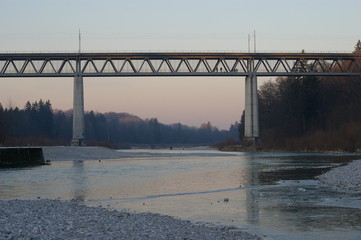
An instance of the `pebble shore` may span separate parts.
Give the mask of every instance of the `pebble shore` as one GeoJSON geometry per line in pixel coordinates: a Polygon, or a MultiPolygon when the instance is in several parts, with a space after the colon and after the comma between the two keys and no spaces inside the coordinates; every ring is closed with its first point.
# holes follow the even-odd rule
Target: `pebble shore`
{"type": "Polygon", "coordinates": [[[114,239],[139,240],[147,239],[162,240],[168,240],[172,239],[177,240],[199,240],[203,239],[210,240],[214,239],[235,240],[260,240],[260,237],[252,235],[234,227],[222,226],[212,226],[201,224],[195,224],[189,221],[180,220],[173,217],[150,213],[133,213],[122,211],[110,210],[98,207],[87,207],[76,201],[44,200],[12,200],[0,201],[0,239],[38,240],[63,239],[86,239],[90,240],[95,239],[109,240],[114,239]]]}
{"type": "Polygon", "coordinates": [[[111,159],[119,159],[130,156],[125,153],[116,151],[108,148],[102,147],[82,147],[76,146],[78,147],[70,146],[42,146],[43,151],[45,160],[56,161],[83,161],[88,160],[111,159]]]}
{"type": "Polygon", "coordinates": [[[326,184],[331,185],[344,190],[357,191],[361,191],[361,160],[356,160],[345,166],[343,166],[335,168],[324,174],[319,176],[318,179],[322,182],[326,184]]]}

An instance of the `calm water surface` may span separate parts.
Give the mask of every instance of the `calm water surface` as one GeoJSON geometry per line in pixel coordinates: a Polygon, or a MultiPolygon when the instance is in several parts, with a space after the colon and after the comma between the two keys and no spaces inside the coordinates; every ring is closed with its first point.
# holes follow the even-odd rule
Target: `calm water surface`
{"type": "Polygon", "coordinates": [[[193,221],[235,225],[253,232],[267,235],[267,239],[361,239],[361,194],[340,192],[317,182],[314,177],[330,169],[353,159],[361,159],[358,155],[312,154],[262,153],[224,153],[204,148],[199,149],[149,150],[125,150],[127,158],[116,160],[88,161],[79,162],[67,161],[53,162],[51,166],[5,170],[0,170],[0,199],[34,199],[38,198],[63,199],[74,199],[79,200],[90,206],[100,206],[115,209],[128,209],[134,211],[146,211],[175,216],[193,221]]]}

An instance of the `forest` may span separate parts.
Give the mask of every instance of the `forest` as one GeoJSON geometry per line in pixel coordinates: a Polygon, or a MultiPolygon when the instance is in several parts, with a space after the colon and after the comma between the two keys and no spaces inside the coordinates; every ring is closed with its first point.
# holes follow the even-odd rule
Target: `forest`
{"type": "MultiPolygon", "coordinates": [[[[357,152],[361,151],[361,76],[353,77],[284,77],[269,81],[260,86],[259,93],[259,113],[261,142],[258,148],[263,150],[288,151],[338,151],[357,152]]],[[[361,43],[359,40],[355,48],[354,54],[361,54],[361,43]]],[[[240,126],[241,139],[242,138],[244,126],[244,119],[242,119],[240,126]]],[[[303,64],[307,67],[307,61],[303,64]]],[[[358,65],[361,66],[361,59],[358,65]]]]}
{"type": "MultiPolygon", "coordinates": [[[[168,125],[160,123],[157,118],[146,119],[144,120],[136,116],[126,113],[96,113],[92,111],[85,113],[85,134],[88,145],[99,145],[111,147],[128,147],[132,144],[186,144],[207,145],[222,141],[230,137],[231,132],[217,129],[209,122],[203,124],[199,127],[190,127],[180,123],[168,125]]],[[[0,146],[56,145],[69,145],[72,135],[72,110],[66,112],[53,109],[50,101],[39,100],[33,103],[27,102],[23,109],[15,108],[3,108],[0,103],[0,146]]],[[[234,138],[237,138],[237,129],[233,129],[234,138]]]]}

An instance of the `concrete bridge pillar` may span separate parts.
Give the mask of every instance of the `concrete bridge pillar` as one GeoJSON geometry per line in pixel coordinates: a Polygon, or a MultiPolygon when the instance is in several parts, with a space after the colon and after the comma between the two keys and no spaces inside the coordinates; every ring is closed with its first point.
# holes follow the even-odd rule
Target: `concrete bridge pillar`
{"type": "Polygon", "coordinates": [[[254,63],[251,59],[248,64],[249,70],[250,75],[246,77],[245,84],[245,135],[244,140],[245,144],[250,145],[254,145],[259,139],[259,127],[258,104],[258,99],[257,80],[257,76],[253,73],[254,67],[254,63]]]}
{"type": "Polygon", "coordinates": [[[72,146],[85,146],[86,144],[84,129],[84,95],[83,82],[83,78],[80,73],[80,63],[81,62],[77,63],[77,69],[78,73],[74,78],[74,83],[73,104],[73,135],[71,143],[72,146]]]}

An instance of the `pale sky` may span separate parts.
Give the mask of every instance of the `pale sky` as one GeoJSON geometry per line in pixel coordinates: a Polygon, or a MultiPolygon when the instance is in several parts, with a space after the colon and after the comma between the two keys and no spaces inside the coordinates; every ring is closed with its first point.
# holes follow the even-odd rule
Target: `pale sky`
{"type": "MultiPolygon", "coordinates": [[[[319,52],[351,51],[361,35],[359,25],[361,21],[361,0],[355,0],[229,0],[97,0],[0,0],[0,52],[73,52],[78,50],[78,30],[82,32],[82,51],[244,51],[248,50],[248,35],[256,29],[257,51],[290,52],[305,50],[319,52]]],[[[209,122],[222,129],[228,129],[230,124],[239,120],[244,107],[244,78],[187,78],[181,77],[175,78],[165,77],[163,78],[85,78],[85,109],[103,112],[128,112],[144,118],[157,117],[162,123],[174,123],[179,122],[193,126],[199,126],[204,122],[209,122]]],[[[18,106],[22,108],[27,100],[49,99],[55,108],[65,110],[72,108],[73,78],[46,78],[6,79],[0,78],[0,101],[3,106],[18,106]]]]}

